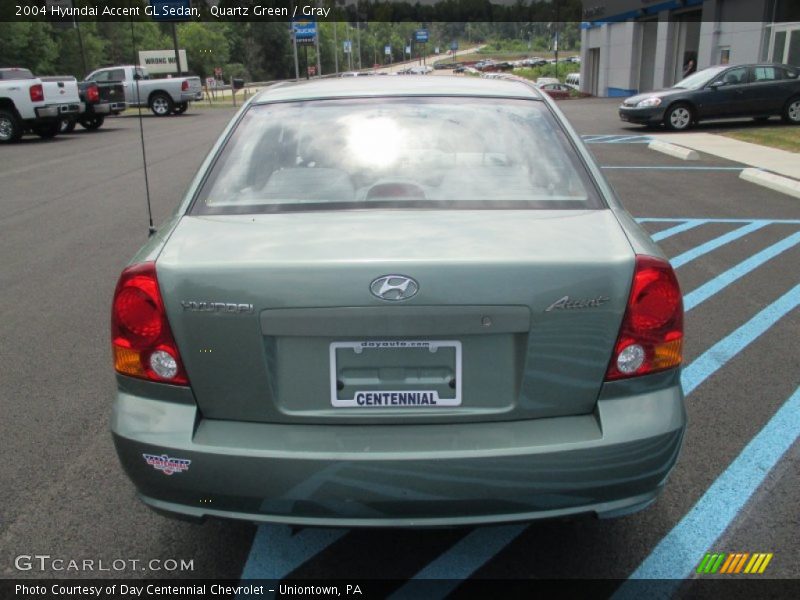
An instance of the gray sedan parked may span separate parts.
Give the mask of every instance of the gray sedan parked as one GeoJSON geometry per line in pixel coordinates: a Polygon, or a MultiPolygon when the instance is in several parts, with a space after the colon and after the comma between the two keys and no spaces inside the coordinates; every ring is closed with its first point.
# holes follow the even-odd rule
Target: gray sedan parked
{"type": "Polygon", "coordinates": [[[120,276],[112,306],[112,347],[118,379],[111,426],[121,463],[145,503],[160,511],[196,518],[212,516],[319,526],[463,525],[545,518],[582,513],[613,517],[639,510],[653,502],[677,460],[686,422],[680,378],[683,334],[682,298],[675,274],[659,248],[622,208],[587,149],[550,98],[525,82],[471,78],[412,77],[345,78],[269,87],[243,107],[214,147],[172,219],[143,248],[120,276]]]}
{"type": "Polygon", "coordinates": [[[653,126],[663,124],[670,130],[685,130],[699,121],[705,120],[750,117],[760,120],[765,120],[772,116],[781,116],[787,123],[800,124],[800,79],[798,69],[792,66],[780,64],[752,64],[732,66],[716,66],[697,72],[682,80],[670,89],[644,93],[626,99],[619,109],[619,115],[623,121],[653,126]]]}

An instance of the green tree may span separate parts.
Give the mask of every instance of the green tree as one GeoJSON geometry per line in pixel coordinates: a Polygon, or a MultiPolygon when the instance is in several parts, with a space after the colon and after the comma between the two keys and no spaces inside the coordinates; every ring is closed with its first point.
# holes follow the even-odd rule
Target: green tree
{"type": "Polygon", "coordinates": [[[229,27],[224,23],[212,23],[191,22],[179,24],[178,29],[179,47],[186,49],[189,70],[203,77],[212,75],[214,67],[221,67],[229,62],[230,54],[230,47],[226,33],[229,27]]]}
{"type": "Polygon", "coordinates": [[[0,22],[0,66],[28,68],[36,74],[55,74],[58,66],[59,48],[49,23],[39,22],[0,22]]]}

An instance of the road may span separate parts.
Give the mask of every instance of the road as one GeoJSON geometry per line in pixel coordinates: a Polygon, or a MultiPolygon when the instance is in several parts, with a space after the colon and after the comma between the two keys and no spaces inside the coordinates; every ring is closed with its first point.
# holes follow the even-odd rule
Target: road
{"type": "MultiPolygon", "coordinates": [[[[582,518],[500,528],[405,531],[352,531],[301,530],[214,521],[196,525],[164,519],[139,503],[118,464],[107,428],[114,387],[108,335],[109,307],[117,275],[147,236],[147,219],[137,118],[111,118],[96,134],[80,131],[47,142],[27,137],[20,145],[0,147],[0,290],[0,356],[3,366],[0,430],[5,459],[0,464],[0,541],[3,577],[111,576],[181,576],[237,579],[242,575],[267,577],[406,577],[442,572],[461,577],[624,578],[662,557],[661,542],[679,536],[692,506],[732,506],[729,494],[755,486],[731,519],[719,525],[710,517],[695,528],[682,553],[697,564],[705,551],[774,552],[767,576],[800,579],[798,525],[800,448],[795,437],[778,463],[737,474],[735,489],[711,494],[741,454],[800,386],[798,283],[800,212],[796,200],[737,179],[739,165],[706,156],[691,165],[647,150],[641,139],[648,131],[622,125],[614,118],[611,100],[574,100],[560,105],[587,142],[626,207],[652,232],[660,232],[662,248],[675,263],[682,288],[694,303],[687,312],[686,364],[691,366],[692,388],[686,399],[690,422],[684,451],[661,499],[647,511],[611,522],[582,518]],[[139,568],[85,573],[14,569],[15,556],[40,553],[68,559],[193,559],[193,571],[158,572],[139,568]],[[731,335],[756,319],[762,328],[753,338],[752,327],[731,341],[731,335]],[[731,281],[718,279],[731,270],[739,275],[731,281]],[[783,250],[764,253],[780,243],[783,250]]],[[[170,214],[210,146],[233,113],[228,109],[191,110],[180,118],[143,118],[155,222],[170,214]]],[[[770,436],[761,457],[777,452],[770,436]]]]}

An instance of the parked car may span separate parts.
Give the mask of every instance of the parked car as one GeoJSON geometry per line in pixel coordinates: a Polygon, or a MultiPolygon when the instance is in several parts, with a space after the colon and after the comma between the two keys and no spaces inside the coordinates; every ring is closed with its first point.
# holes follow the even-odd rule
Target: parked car
{"type": "Polygon", "coordinates": [[[727,65],[708,68],[688,76],[670,89],[644,93],[626,99],[619,108],[619,115],[622,121],[653,126],[664,124],[667,129],[680,131],[690,128],[693,124],[705,120],[749,117],[759,120],[765,120],[772,116],[781,116],[786,123],[800,124],[800,72],[797,67],[781,64],[745,64],[731,66],[727,65]]]}
{"type": "Polygon", "coordinates": [[[554,99],[565,99],[570,98],[573,90],[571,87],[561,83],[547,83],[538,87],[554,99]]]}
{"type": "Polygon", "coordinates": [[[580,73],[571,73],[566,76],[565,83],[568,85],[572,86],[577,90],[580,86],[580,73]]]}
{"type": "Polygon", "coordinates": [[[454,77],[330,79],[268,88],[250,100],[224,131],[174,215],[123,270],[112,299],[112,345],[118,388],[112,411],[112,430],[118,458],[146,504],[160,511],[197,519],[212,516],[310,526],[444,526],[527,520],[585,513],[611,517],[642,509],[654,501],[678,457],[686,421],[680,377],[683,318],[681,294],[673,269],[660,249],[620,205],[594,159],[551,99],[527,82],[454,77]]]}
{"type": "Polygon", "coordinates": [[[61,118],[79,114],[82,109],[77,84],[74,78],[66,78],[60,81],[45,81],[34,76],[28,69],[18,68],[1,68],[0,73],[0,143],[9,143],[19,140],[27,130],[43,138],[51,138],[59,133],[61,118]]]}
{"type": "Polygon", "coordinates": [[[128,65],[99,69],[86,76],[86,81],[103,82],[122,82],[125,92],[125,102],[130,106],[146,106],[157,116],[166,116],[172,114],[181,114],[187,110],[190,102],[202,99],[202,88],[200,78],[195,76],[152,79],[145,68],[137,66],[128,65]]]}
{"type": "Polygon", "coordinates": [[[559,78],[549,77],[540,77],[535,81],[535,85],[538,87],[549,84],[559,84],[560,82],[559,78]]]}
{"type": "MultiPolygon", "coordinates": [[[[118,82],[104,82],[84,81],[78,83],[80,98],[82,105],[82,111],[76,115],[65,116],[61,119],[60,128],[61,133],[68,133],[74,130],[76,123],[80,123],[86,130],[95,130],[101,127],[106,116],[110,114],[118,114],[126,108],[125,95],[125,90],[122,84],[118,82]]],[[[45,77],[43,81],[64,79],[57,77],[45,77]]]]}

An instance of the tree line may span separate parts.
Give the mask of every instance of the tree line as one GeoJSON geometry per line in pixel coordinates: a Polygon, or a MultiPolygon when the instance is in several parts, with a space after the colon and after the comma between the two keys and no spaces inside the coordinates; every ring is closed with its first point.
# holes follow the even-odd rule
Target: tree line
{"type": "MultiPolygon", "coordinates": [[[[397,62],[425,53],[430,58],[437,46],[443,58],[455,40],[462,49],[477,44],[492,43],[499,48],[504,47],[545,51],[552,47],[556,24],[552,22],[439,22],[433,23],[372,21],[368,22],[317,22],[322,73],[329,73],[348,70],[351,60],[354,68],[397,62]],[[414,32],[423,26],[429,30],[429,42],[423,46],[414,44],[414,32]],[[345,55],[344,48],[347,39],[351,42],[352,56],[345,55]],[[413,51],[411,57],[405,52],[409,45],[413,51]]],[[[42,21],[0,22],[0,66],[29,67],[36,75],[73,75],[80,79],[90,71],[105,66],[138,62],[135,50],[165,50],[174,48],[170,23],[142,22],[80,22],[79,28],[42,21]]],[[[186,49],[189,71],[202,77],[212,76],[215,67],[222,67],[225,78],[242,77],[250,81],[264,81],[294,77],[294,60],[289,25],[285,22],[217,22],[197,21],[176,24],[179,48],[186,49]]],[[[577,23],[559,23],[559,49],[578,49],[580,41],[580,32],[577,23]]],[[[298,48],[301,77],[305,75],[307,66],[317,64],[315,45],[298,48]]]]}

